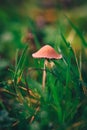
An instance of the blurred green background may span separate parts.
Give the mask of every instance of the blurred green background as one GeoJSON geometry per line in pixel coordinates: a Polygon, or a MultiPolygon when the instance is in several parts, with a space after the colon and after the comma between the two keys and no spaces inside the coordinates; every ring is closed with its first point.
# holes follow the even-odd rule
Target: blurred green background
{"type": "MultiPolygon", "coordinates": [[[[29,42],[30,50],[29,56],[30,58],[30,62],[29,63],[31,67],[32,62],[31,53],[35,51],[36,41],[39,41],[39,45],[36,46],[40,47],[38,46],[44,44],[50,43],[48,44],[52,44],[57,40],[55,39],[59,38],[59,44],[61,44],[60,37],[59,35],[56,35],[56,32],[60,32],[61,29],[64,34],[66,38],[66,39],[70,41],[76,52],[77,52],[82,49],[81,48],[81,43],[78,37],[68,23],[64,15],[68,16],[72,22],[76,25],[83,34],[86,40],[87,40],[87,2],[86,0],[24,0],[0,0],[0,81],[2,81],[2,79],[6,79],[9,74],[8,67],[14,64],[14,62],[15,56],[17,48],[22,49],[28,40],[31,40],[31,45],[29,42]],[[38,38],[34,39],[33,38],[32,34],[38,38]]],[[[83,57],[83,72],[84,75],[86,67],[85,63],[87,62],[85,57],[83,57]]],[[[87,76],[85,73],[84,79],[87,80],[87,76]]],[[[87,50],[85,48],[85,52],[82,52],[86,54],[87,54],[87,50]]]]}
{"type": "MultiPolygon", "coordinates": [[[[4,0],[6,1],[0,0],[0,72],[1,70],[0,77],[0,81],[8,75],[8,71],[7,70],[10,64],[14,62],[14,58],[16,53],[16,51],[19,47],[19,49],[23,48],[28,39],[28,32],[30,37],[33,37],[30,35],[34,34],[36,35],[40,44],[40,45],[46,43],[53,44],[53,41],[54,43],[56,39],[55,34],[57,30],[56,29],[55,23],[57,23],[60,28],[61,26],[61,28],[67,39],[71,40],[73,39],[72,45],[78,52],[81,48],[79,39],[76,35],[72,29],[66,21],[64,17],[64,15],[68,16],[75,24],[79,28],[86,38],[87,34],[87,25],[86,27],[87,19],[87,4],[86,0],[60,0],[24,0],[26,1],[20,0],[22,1],[14,0],[4,0]]],[[[35,49],[35,41],[32,41],[31,44],[29,44],[31,52],[35,50],[32,49],[35,49]]],[[[30,65],[32,62],[33,61],[30,61],[30,65]]]]}

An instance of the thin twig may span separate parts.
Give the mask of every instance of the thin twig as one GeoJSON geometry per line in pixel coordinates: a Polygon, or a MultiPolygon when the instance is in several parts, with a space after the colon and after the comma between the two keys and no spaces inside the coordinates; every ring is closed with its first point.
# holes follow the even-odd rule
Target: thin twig
{"type": "Polygon", "coordinates": [[[35,113],[31,118],[30,123],[32,123],[35,117],[35,116],[39,110],[40,108],[41,107],[37,107],[35,113]]]}

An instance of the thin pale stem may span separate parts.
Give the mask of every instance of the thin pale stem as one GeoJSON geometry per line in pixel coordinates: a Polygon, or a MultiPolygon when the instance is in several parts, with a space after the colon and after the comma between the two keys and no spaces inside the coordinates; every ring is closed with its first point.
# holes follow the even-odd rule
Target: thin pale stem
{"type": "Polygon", "coordinates": [[[43,91],[45,87],[46,75],[46,71],[45,67],[46,63],[46,59],[44,62],[44,65],[43,73],[42,82],[42,87],[43,91]]]}

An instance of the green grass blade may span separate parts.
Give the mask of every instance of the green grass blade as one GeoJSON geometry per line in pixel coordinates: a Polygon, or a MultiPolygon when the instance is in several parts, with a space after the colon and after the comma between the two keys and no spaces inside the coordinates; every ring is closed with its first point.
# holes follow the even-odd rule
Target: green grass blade
{"type": "Polygon", "coordinates": [[[19,50],[17,48],[15,59],[15,70],[16,72],[16,68],[18,63],[18,54],[19,50]]]}
{"type": "Polygon", "coordinates": [[[57,88],[52,85],[51,88],[53,94],[54,102],[57,108],[57,112],[59,124],[60,123],[62,122],[62,109],[60,104],[60,100],[57,92],[57,88]]]}
{"type": "Polygon", "coordinates": [[[39,49],[40,48],[40,44],[38,39],[36,35],[36,30],[35,32],[36,28],[36,27],[33,21],[29,18],[29,27],[32,32],[34,36],[34,40],[36,45],[36,48],[39,49]]]}
{"type": "Polygon", "coordinates": [[[71,47],[70,46],[69,42],[67,42],[62,32],[61,35],[62,39],[67,47],[71,47]]]}
{"type": "MultiPolygon", "coordinates": [[[[18,63],[15,64],[17,64],[16,67],[14,77],[14,79],[17,79],[17,77],[20,77],[22,73],[25,61],[26,57],[27,50],[28,48],[28,44],[24,49],[24,51],[23,51],[18,63]]],[[[16,62],[17,62],[17,61],[16,60],[16,62]]]]}
{"type": "Polygon", "coordinates": [[[87,47],[87,43],[81,31],[72,23],[70,19],[66,16],[66,18],[69,23],[74,30],[77,34],[81,40],[82,44],[86,47],[87,47]]]}

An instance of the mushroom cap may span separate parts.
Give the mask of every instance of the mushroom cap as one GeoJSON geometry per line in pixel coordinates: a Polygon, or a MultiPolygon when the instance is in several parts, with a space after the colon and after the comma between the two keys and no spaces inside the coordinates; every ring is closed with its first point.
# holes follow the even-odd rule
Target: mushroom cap
{"type": "Polygon", "coordinates": [[[39,50],[36,52],[32,54],[32,57],[36,58],[40,58],[53,59],[61,59],[62,57],[62,55],[57,53],[54,49],[54,47],[53,49],[50,45],[46,45],[44,46],[39,50]]]}

